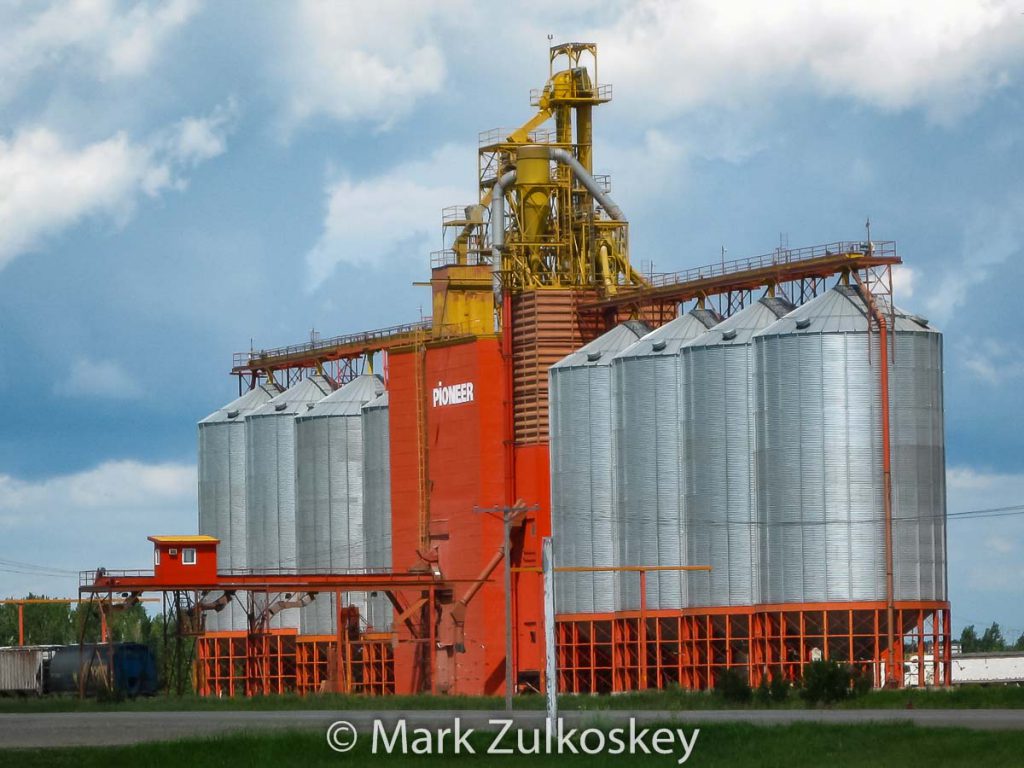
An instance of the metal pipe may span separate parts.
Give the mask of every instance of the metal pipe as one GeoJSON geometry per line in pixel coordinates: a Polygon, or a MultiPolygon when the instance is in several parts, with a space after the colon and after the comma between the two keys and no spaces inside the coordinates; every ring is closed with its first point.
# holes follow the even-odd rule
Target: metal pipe
{"type": "MultiPolygon", "coordinates": [[[[491,191],[491,205],[490,226],[493,286],[495,300],[500,304],[502,300],[500,275],[501,271],[501,254],[504,244],[504,192],[516,179],[516,170],[510,170],[497,179],[491,191]]],[[[602,190],[597,182],[584,166],[568,151],[555,147],[548,147],[548,154],[552,160],[568,166],[580,182],[596,201],[608,214],[610,218],[616,221],[625,221],[625,217],[620,207],[602,190]]]]}
{"type": "Polygon", "coordinates": [[[551,159],[569,166],[575,175],[595,200],[608,214],[614,221],[625,221],[625,216],[619,207],[600,187],[595,179],[571,153],[561,148],[551,147],[548,152],[551,159]]]}
{"type": "Polygon", "coordinates": [[[504,245],[504,190],[516,180],[516,170],[511,170],[502,175],[495,183],[491,193],[491,214],[490,219],[493,287],[495,300],[499,305],[502,301],[501,275],[502,257],[501,253],[504,245]]]}
{"type": "MultiPolygon", "coordinates": [[[[896,647],[894,607],[894,563],[892,507],[892,484],[888,345],[888,327],[884,314],[879,308],[867,286],[858,273],[853,273],[855,280],[871,316],[875,319],[879,329],[880,407],[881,412],[884,530],[886,579],[886,630],[889,656],[886,668],[885,685],[900,687],[903,677],[897,678],[895,652],[896,647]]],[[[850,274],[848,270],[843,273],[848,278],[850,274]]]]}

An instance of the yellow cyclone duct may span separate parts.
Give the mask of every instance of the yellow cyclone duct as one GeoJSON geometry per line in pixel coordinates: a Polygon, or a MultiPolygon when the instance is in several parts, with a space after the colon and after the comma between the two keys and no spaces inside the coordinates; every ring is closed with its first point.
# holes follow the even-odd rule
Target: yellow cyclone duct
{"type": "Polygon", "coordinates": [[[516,177],[516,185],[521,207],[521,239],[524,244],[540,244],[549,228],[551,212],[550,207],[550,158],[548,146],[529,145],[519,148],[517,152],[516,177]]]}

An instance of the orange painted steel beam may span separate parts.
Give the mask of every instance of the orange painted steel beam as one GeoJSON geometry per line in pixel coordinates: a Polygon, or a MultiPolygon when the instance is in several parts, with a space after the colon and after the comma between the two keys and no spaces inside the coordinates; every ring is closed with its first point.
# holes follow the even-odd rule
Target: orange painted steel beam
{"type": "MultiPolygon", "coordinates": [[[[0,604],[30,605],[37,604],[66,604],[84,602],[88,601],[81,598],[32,598],[30,599],[0,599],[0,604]]],[[[159,602],[159,598],[141,598],[132,602],[159,602]]],[[[121,605],[120,601],[115,601],[113,605],[121,605]]]]}
{"type": "Polygon", "coordinates": [[[702,297],[737,291],[752,290],[770,285],[814,278],[824,278],[846,271],[901,264],[893,241],[879,241],[868,248],[866,244],[840,242],[800,249],[788,249],[762,256],[671,273],[653,276],[648,285],[633,289],[623,288],[614,296],[580,301],[579,311],[604,310],[663,302],[681,302],[702,297]]]}
{"type": "MultiPolygon", "coordinates": [[[[690,566],[620,566],[610,567],[590,566],[568,566],[554,567],[552,572],[574,572],[578,573],[585,572],[638,572],[642,573],[654,571],[697,571],[710,572],[713,567],[705,565],[692,565],[690,566]]],[[[524,566],[522,567],[513,567],[511,572],[542,572],[541,566],[524,566]]]]}
{"type": "Polygon", "coordinates": [[[428,589],[459,583],[472,583],[476,579],[437,579],[433,575],[421,573],[345,574],[274,574],[252,573],[239,574],[229,573],[218,574],[217,579],[211,582],[189,582],[173,583],[156,577],[134,574],[120,575],[115,572],[107,571],[96,576],[93,582],[80,585],[80,591],[86,593],[111,592],[239,590],[256,591],[267,589],[298,592],[399,590],[404,589],[428,589]]]}

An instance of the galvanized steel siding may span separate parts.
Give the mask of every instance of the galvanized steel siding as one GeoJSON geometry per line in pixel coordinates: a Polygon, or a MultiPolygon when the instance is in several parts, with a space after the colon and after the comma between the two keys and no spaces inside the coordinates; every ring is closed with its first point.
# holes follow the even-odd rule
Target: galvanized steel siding
{"type": "MultiPolygon", "coordinates": [[[[384,389],[381,380],[373,375],[363,375],[349,382],[296,417],[296,521],[298,566],[301,571],[329,573],[362,572],[366,565],[363,529],[363,449],[362,406],[384,389]]],[[[321,592],[312,603],[302,609],[302,631],[307,634],[335,634],[337,604],[333,594],[321,592]]],[[[344,593],[343,605],[356,607],[362,617],[366,612],[366,593],[344,593]]]]}
{"type": "MultiPolygon", "coordinates": [[[[765,603],[885,600],[885,540],[878,333],[868,334],[865,307],[853,287],[839,286],[758,335],[755,341],[758,370],[757,420],[758,430],[759,514],[764,525],[765,603]]],[[[893,495],[894,593],[895,600],[946,599],[945,482],[942,400],[941,334],[897,313],[890,352],[890,423],[893,495]]]]}
{"type": "MultiPolygon", "coordinates": [[[[611,368],[612,358],[649,330],[637,323],[623,323],[553,366],[549,371],[549,388],[552,527],[556,565],[563,566],[612,567],[618,564],[618,533],[614,515],[614,475],[611,368]]],[[[559,573],[556,578],[556,609],[560,614],[618,611],[617,580],[613,571],[586,573],[559,573]]]]}
{"type": "MultiPolygon", "coordinates": [[[[759,365],[758,422],[759,513],[764,524],[765,603],[871,600],[885,600],[884,526],[878,521],[882,511],[881,435],[877,367],[868,366],[868,334],[843,334],[764,337],[756,341],[759,365]]],[[[877,338],[870,342],[877,361],[877,338]]]]}
{"type": "MultiPolygon", "coordinates": [[[[685,545],[682,536],[682,458],[679,413],[678,360],[679,346],[705,332],[721,318],[707,310],[693,310],[650,333],[615,357],[612,365],[616,513],[620,564],[635,566],[679,566],[687,564],[685,545]]],[[[686,607],[688,575],[684,572],[650,571],[646,580],[646,606],[651,609],[676,609],[686,607]]],[[[639,573],[622,571],[618,578],[621,609],[636,610],[640,604],[639,573]]]]}
{"type": "MultiPolygon", "coordinates": [[[[366,567],[376,569],[391,569],[392,563],[389,409],[387,392],[362,408],[363,435],[364,487],[363,528],[366,550],[366,567]]],[[[368,621],[375,630],[383,630],[391,627],[393,619],[393,609],[389,599],[381,593],[369,595],[368,606],[368,621]]]]}
{"type": "MultiPolygon", "coordinates": [[[[202,420],[198,426],[198,493],[199,533],[217,537],[220,541],[217,551],[219,569],[223,571],[248,568],[247,549],[246,453],[245,417],[280,393],[280,389],[270,384],[265,384],[248,392],[202,420]]],[[[246,630],[248,625],[245,608],[238,600],[232,600],[220,612],[207,612],[204,624],[209,631],[246,630]]]]}
{"type": "MultiPolygon", "coordinates": [[[[314,376],[297,384],[246,418],[246,491],[248,506],[248,525],[247,530],[249,567],[254,570],[295,572],[297,568],[295,434],[295,415],[306,410],[332,390],[328,381],[321,376],[314,376]]],[[[276,614],[269,625],[274,628],[300,626],[298,609],[287,609],[276,614]]]]}
{"type": "Polygon", "coordinates": [[[939,333],[897,332],[890,384],[892,394],[891,403],[894,541],[894,577],[896,598],[902,600],[944,600],[948,598],[946,578],[946,510],[942,370],[942,337],[939,333]]]}
{"type": "Polygon", "coordinates": [[[730,606],[753,605],[760,600],[761,562],[756,501],[754,395],[754,365],[751,339],[756,331],[768,326],[793,307],[778,299],[762,299],[738,312],[713,329],[681,348],[679,359],[679,413],[682,441],[684,531],[683,538],[688,564],[712,566],[711,573],[692,573],[689,578],[689,606],[730,606]]]}

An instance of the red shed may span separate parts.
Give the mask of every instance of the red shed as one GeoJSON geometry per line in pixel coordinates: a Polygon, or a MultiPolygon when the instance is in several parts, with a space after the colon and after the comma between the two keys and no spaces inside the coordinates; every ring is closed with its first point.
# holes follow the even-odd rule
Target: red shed
{"type": "Polygon", "coordinates": [[[154,544],[154,576],[156,581],[171,584],[208,584],[215,583],[217,579],[217,547],[220,539],[211,536],[203,535],[188,535],[166,536],[157,535],[148,537],[154,544]]]}

